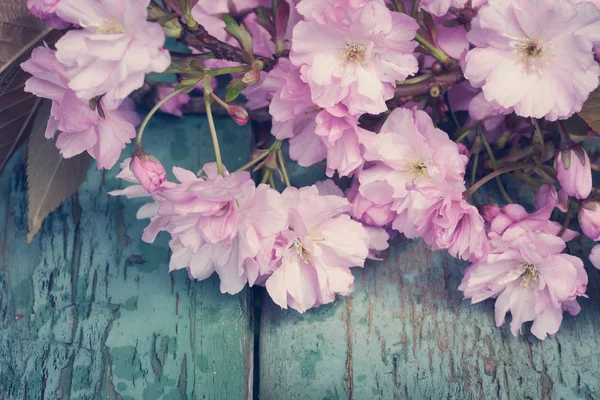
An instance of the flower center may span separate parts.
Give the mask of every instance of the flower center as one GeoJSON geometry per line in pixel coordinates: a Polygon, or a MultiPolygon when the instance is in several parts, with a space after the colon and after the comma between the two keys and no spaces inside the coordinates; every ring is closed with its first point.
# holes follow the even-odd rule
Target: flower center
{"type": "Polygon", "coordinates": [[[541,40],[537,39],[523,38],[518,39],[514,39],[511,44],[514,50],[519,56],[519,61],[523,67],[523,71],[526,75],[532,72],[539,74],[542,69],[547,65],[550,59],[549,46],[544,44],[541,40]]]}
{"type": "Polygon", "coordinates": [[[420,178],[427,176],[427,167],[423,159],[417,159],[415,160],[411,160],[406,163],[406,169],[405,174],[409,175],[413,180],[417,180],[420,178]]]}
{"type": "Polygon", "coordinates": [[[537,282],[539,274],[534,264],[524,264],[519,267],[523,270],[520,276],[521,280],[521,287],[526,288],[533,288],[537,282]]]}
{"type": "Polygon", "coordinates": [[[290,246],[294,251],[299,258],[304,262],[309,264],[311,263],[310,259],[310,255],[303,246],[301,239],[297,238],[294,238],[291,243],[290,246]]]}
{"type": "Polygon", "coordinates": [[[356,62],[360,63],[365,61],[366,57],[366,49],[364,45],[356,43],[346,44],[343,49],[343,59],[344,63],[352,62],[356,62]]]}
{"type": "Polygon", "coordinates": [[[97,28],[95,32],[98,34],[120,34],[125,33],[125,29],[116,19],[112,18],[113,19],[105,19],[100,27],[97,28]]]}

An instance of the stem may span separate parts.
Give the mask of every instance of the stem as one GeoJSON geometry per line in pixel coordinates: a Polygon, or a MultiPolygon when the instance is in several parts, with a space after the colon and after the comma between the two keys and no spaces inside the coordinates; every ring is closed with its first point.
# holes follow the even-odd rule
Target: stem
{"type": "Polygon", "coordinates": [[[399,12],[406,13],[406,10],[403,3],[400,3],[399,0],[392,0],[394,11],[399,12]]]}
{"type": "Polygon", "coordinates": [[[469,127],[464,130],[455,141],[456,143],[460,143],[470,134],[474,127],[469,127]]]}
{"type": "Polygon", "coordinates": [[[268,151],[266,151],[260,155],[249,162],[243,166],[237,169],[235,172],[238,172],[243,171],[249,168],[263,160],[268,157],[268,155],[272,152],[268,151]]]}
{"type": "Polygon", "coordinates": [[[143,134],[146,127],[153,115],[168,101],[177,95],[188,89],[186,88],[182,88],[173,91],[172,93],[168,95],[160,101],[151,109],[142,122],[138,130],[138,133],[136,139],[136,146],[141,148],[143,134]]]}
{"type": "Polygon", "coordinates": [[[285,161],[283,157],[283,153],[281,149],[280,148],[277,152],[277,156],[281,169],[284,179],[284,181],[287,187],[290,187],[291,185],[285,164],[285,161]]]}
{"type": "Polygon", "coordinates": [[[528,168],[534,167],[535,165],[533,162],[528,164],[521,164],[513,166],[501,168],[487,175],[481,179],[469,188],[464,192],[463,191],[463,196],[465,199],[469,197],[477,190],[486,183],[492,179],[505,173],[528,168]]]}
{"type": "Polygon", "coordinates": [[[534,178],[531,177],[521,172],[516,172],[512,175],[516,178],[524,182],[532,187],[537,190],[538,189],[542,186],[542,183],[534,178]]]}
{"type": "MultiPolygon", "coordinates": [[[[473,161],[472,171],[471,176],[471,183],[472,187],[475,184],[476,174],[480,156],[480,145],[478,145],[478,150],[475,154],[473,161]]],[[[474,143],[473,148],[476,147],[474,143]]],[[[476,142],[477,144],[477,139],[476,142]]]]}
{"type": "Polygon", "coordinates": [[[419,0],[414,0],[411,12],[411,17],[416,18],[417,13],[419,8],[419,0]]]}
{"type": "Polygon", "coordinates": [[[229,110],[230,106],[220,98],[212,92],[210,94],[211,99],[213,100],[221,106],[226,110],[229,110]]]}
{"type": "MultiPolygon", "coordinates": [[[[215,58],[238,62],[245,64],[247,63],[246,57],[242,49],[238,48],[220,40],[209,34],[207,30],[200,24],[196,26],[184,26],[180,40],[187,45],[201,51],[211,51],[215,58]]],[[[269,71],[278,63],[275,59],[254,55],[254,59],[263,61],[264,65],[263,71],[269,71]]]]}
{"type": "Polygon", "coordinates": [[[453,121],[457,128],[457,129],[461,129],[461,125],[459,123],[456,115],[453,109],[449,100],[449,96],[447,91],[444,96],[444,100],[452,117],[453,121]]]}
{"type": "MultiPolygon", "coordinates": [[[[493,152],[489,143],[484,135],[481,130],[481,126],[479,124],[478,128],[478,132],[485,148],[490,158],[493,170],[497,170],[497,163],[493,152]]],[[[498,176],[496,179],[499,189],[501,193],[504,198],[509,204],[513,203],[504,186],[500,177],[498,176]]]]}
{"type": "Polygon", "coordinates": [[[215,155],[217,166],[217,170],[220,175],[224,176],[224,171],[220,151],[218,140],[213,118],[212,113],[210,101],[210,93],[212,92],[212,88],[210,85],[210,78],[206,77],[203,81],[204,91],[204,95],[206,108],[206,112],[214,148],[215,155]]]}
{"type": "Polygon", "coordinates": [[[271,169],[267,169],[264,173],[262,178],[261,183],[262,184],[266,183],[269,179],[271,175],[271,169]]]}
{"type": "Polygon", "coordinates": [[[405,81],[397,82],[397,85],[401,85],[412,84],[422,82],[427,80],[435,76],[431,73],[427,73],[419,76],[404,80],[405,81]]]}
{"type": "MultiPolygon", "coordinates": [[[[437,48],[418,33],[415,35],[415,40],[431,53],[438,60],[445,65],[447,65],[452,62],[452,58],[448,56],[445,52],[437,48]]],[[[416,1],[415,4],[419,2],[416,1]]]]}
{"type": "Polygon", "coordinates": [[[532,116],[531,120],[534,127],[534,136],[535,140],[539,142],[540,150],[540,161],[544,163],[544,145],[543,134],[540,128],[538,121],[534,118],[532,116]]]}
{"type": "Polygon", "coordinates": [[[276,187],[273,174],[271,173],[269,176],[269,184],[271,187],[271,188],[275,189],[276,187]]]}
{"type": "Polygon", "coordinates": [[[261,161],[266,158],[272,153],[275,151],[279,151],[283,142],[279,140],[276,140],[265,152],[252,160],[243,166],[236,170],[236,172],[239,172],[247,169],[261,161]]]}
{"type": "Polygon", "coordinates": [[[571,206],[571,202],[569,198],[567,201],[567,213],[564,221],[560,231],[559,232],[557,236],[560,237],[564,234],[572,217],[573,207],[571,206]]]}
{"type": "Polygon", "coordinates": [[[206,76],[213,77],[229,74],[241,72],[247,72],[248,70],[248,66],[237,66],[233,67],[222,68],[211,70],[206,73],[206,76]]]}

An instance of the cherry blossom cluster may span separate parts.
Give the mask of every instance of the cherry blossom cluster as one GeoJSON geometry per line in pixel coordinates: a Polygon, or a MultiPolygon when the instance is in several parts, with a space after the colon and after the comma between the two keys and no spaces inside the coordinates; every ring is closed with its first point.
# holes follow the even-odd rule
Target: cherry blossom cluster
{"type": "MultiPolygon", "coordinates": [[[[589,143],[600,139],[590,122],[577,116],[600,83],[600,2],[596,0],[276,0],[167,0],[160,2],[148,0],[27,0],[30,11],[64,34],[54,46],[40,45],[21,67],[32,75],[24,90],[53,101],[45,137],[54,138],[64,158],[88,151],[100,169],[113,167],[132,138],[137,140],[131,157],[122,162],[119,178],[134,184],[110,194],[149,198],[137,217],[150,220],[142,239],[152,243],[161,230],[170,234],[170,270],[186,269],[192,279],[203,280],[217,272],[223,293],[237,293],[247,286],[263,285],[276,304],[303,312],[353,292],[354,279],[351,269],[383,254],[390,238],[400,234],[470,263],[459,288],[472,303],[495,298],[496,322],[500,327],[511,312],[510,331],[516,336],[529,321],[533,335],[541,339],[558,332],[565,311],[575,316],[580,310],[577,299],[586,296],[587,275],[582,259],[568,253],[567,244],[581,233],[595,241],[600,241],[600,199],[591,179],[598,152],[589,152],[589,143]],[[206,162],[198,174],[175,166],[171,180],[162,164],[142,149],[142,133],[156,111],[181,117],[200,104],[210,123],[216,162],[206,162]],[[221,161],[213,113],[228,115],[240,125],[252,119],[269,129],[246,166],[230,174],[221,161]],[[328,179],[307,187],[294,187],[287,172],[283,149],[299,166],[323,165],[328,179]],[[171,51],[164,46],[166,34],[189,47],[189,53],[171,51]],[[132,98],[153,108],[142,122],[134,112],[132,98]],[[477,189],[495,181],[497,196],[476,196],[477,189]],[[174,74],[178,83],[152,82],[152,76],[174,74]]],[[[588,256],[600,269],[600,244],[588,256]]]]}

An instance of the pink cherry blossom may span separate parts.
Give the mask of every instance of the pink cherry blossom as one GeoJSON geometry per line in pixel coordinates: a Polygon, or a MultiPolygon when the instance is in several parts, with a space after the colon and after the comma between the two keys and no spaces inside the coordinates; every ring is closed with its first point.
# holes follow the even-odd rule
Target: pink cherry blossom
{"type": "MultiPolygon", "coordinates": [[[[222,177],[217,174],[215,163],[204,165],[205,177],[198,177],[192,172],[175,166],[172,171],[180,183],[163,182],[158,190],[152,193],[154,201],[143,206],[138,212],[138,218],[150,218],[151,222],[144,232],[143,240],[153,242],[160,231],[168,231],[172,238],[169,244],[172,252],[169,270],[186,269],[192,279],[204,280],[217,271],[221,281],[220,287],[223,293],[237,293],[246,285],[261,284],[271,272],[278,260],[273,250],[278,246],[279,235],[287,226],[288,211],[280,194],[266,185],[260,185],[255,188],[247,173],[236,173],[222,177]]],[[[132,185],[122,190],[112,191],[110,195],[124,195],[130,198],[152,195],[140,185],[132,185]]],[[[140,183],[129,169],[129,158],[122,163],[122,171],[117,177],[129,182],[140,183]]]]}
{"type": "Polygon", "coordinates": [[[349,115],[345,106],[341,105],[337,105],[320,112],[316,115],[316,124],[314,133],[321,138],[327,150],[327,175],[331,177],[336,170],[340,176],[350,176],[365,163],[363,157],[365,150],[363,144],[373,140],[375,136],[372,132],[366,130],[358,126],[358,117],[349,115]]]}
{"type": "Polygon", "coordinates": [[[255,186],[248,172],[239,172],[224,176],[217,174],[215,163],[205,164],[202,171],[206,174],[206,178],[196,176],[188,171],[178,170],[177,177],[181,183],[161,192],[162,201],[158,213],[159,218],[151,223],[145,232],[151,237],[161,230],[180,232],[186,230],[185,234],[180,235],[182,245],[197,249],[206,242],[213,244],[222,243],[229,245],[237,232],[237,220],[236,216],[238,204],[251,197],[254,191],[255,186]]]}
{"type": "MultiPolygon", "coordinates": [[[[501,209],[486,209],[486,219],[489,223],[489,230],[494,233],[501,235],[508,229],[517,227],[530,231],[554,235],[558,235],[562,228],[560,223],[549,220],[555,207],[565,211],[567,210],[564,208],[566,201],[561,194],[560,196],[552,185],[543,185],[536,195],[536,211],[532,213],[528,213],[526,209],[520,204],[509,204],[501,209]],[[494,210],[490,214],[489,210],[494,210]]],[[[578,236],[578,233],[567,228],[561,237],[566,243],[578,236]]]]}
{"type": "Polygon", "coordinates": [[[162,47],[166,38],[159,24],[146,21],[149,0],[132,0],[123,2],[118,0],[104,0],[100,2],[93,0],[61,0],[56,9],[57,14],[64,20],[80,26],[84,29],[68,31],[57,43],[57,59],[66,66],[69,79],[69,87],[82,99],[89,100],[97,96],[104,95],[103,99],[109,107],[115,107],[132,92],[143,85],[145,74],[151,72],[163,72],[170,64],[170,57],[168,51],[162,47]]]}
{"type": "MultiPolygon", "coordinates": [[[[398,108],[392,111],[383,125],[379,134],[372,140],[365,144],[366,150],[365,159],[373,163],[371,167],[361,172],[359,179],[361,184],[361,193],[365,195],[369,185],[378,181],[386,181],[392,190],[388,191],[390,199],[398,200],[406,197],[409,190],[426,187],[434,187],[444,182],[457,183],[462,187],[466,161],[466,157],[458,152],[458,146],[449,139],[446,133],[434,127],[431,118],[423,111],[398,108]]],[[[383,195],[386,191],[380,188],[379,195],[383,195]]]]}
{"type": "MultiPolygon", "coordinates": [[[[160,110],[166,113],[180,117],[184,116],[183,115],[182,108],[191,101],[191,97],[186,93],[180,93],[165,102],[160,108],[160,110]]],[[[169,95],[172,94],[175,89],[175,85],[159,85],[157,88],[157,95],[156,102],[160,101],[169,95]]]]}
{"type": "Polygon", "coordinates": [[[302,166],[310,166],[326,158],[327,154],[327,149],[321,138],[315,134],[316,122],[315,123],[316,114],[319,110],[314,110],[314,105],[310,97],[310,90],[307,84],[300,80],[299,69],[285,59],[281,59],[276,67],[271,70],[263,83],[263,88],[272,93],[273,97],[269,107],[269,112],[272,117],[272,134],[278,139],[289,139],[290,151],[290,157],[302,166]]]}
{"type": "Polygon", "coordinates": [[[265,286],[273,301],[283,308],[291,307],[302,313],[312,307],[332,302],[337,294],[347,295],[354,289],[354,277],[350,271],[350,267],[363,266],[369,252],[370,236],[361,224],[352,220],[348,214],[349,204],[347,200],[337,195],[320,195],[316,185],[299,189],[288,187],[282,195],[289,209],[289,229],[282,233],[280,244],[276,250],[280,261],[277,267],[266,281],[265,286]]]}
{"type": "Polygon", "coordinates": [[[519,116],[545,118],[549,120],[564,119],[579,111],[590,93],[598,86],[599,65],[594,60],[591,37],[583,32],[579,32],[582,26],[587,24],[589,8],[584,3],[573,6],[566,0],[538,0],[525,2],[517,0],[490,0],[487,6],[482,8],[472,22],[472,28],[467,37],[477,47],[469,52],[466,58],[465,76],[475,87],[481,87],[486,99],[508,109],[513,108],[519,116]]]}
{"type": "Polygon", "coordinates": [[[131,163],[132,172],[136,179],[145,190],[150,194],[154,193],[161,188],[162,184],[166,181],[166,171],[160,162],[151,156],[149,156],[141,151],[137,151],[131,163]]]}
{"type": "Polygon", "coordinates": [[[42,20],[50,26],[56,29],[66,29],[70,24],[64,21],[56,15],[56,7],[60,0],[27,0],[27,7],[32,14],[36,16],[42,20]]]}
{"type": "MultiPolygon", "coordinates": [[[[381,204],[375,203],[379,200],[377,196],[371,196],[360,194],[358,180],[349,190],[347,193],[347,197],[352,205],[351,213],[352,217],[368,225],[382,227],[391,224],[397,214],[392,209],[392,201],[384,201],[381,204]]],[[[370,189],[376,191],[374,187],[370,189]]]]}
{"type": "Polygon", "coordinates": [[[583,233],[592,240],[596,241],[600,240],[600,203],[593,201],[585,201],[580,207],[578,217],[579,223],[583,233]]]}
{"type": "Polygon", "coordinates": [[[580,147],[561,151],[556,155],[556,164],[557,178],[563,189],[568,195],[580,199],[585,199],[590,195],[592,188],[592,176],[589,157],[586,151],[580,147]]]}
{"type": "Polygon", "coordinates": [[[38,96],[52,100],[52,108],[45,135],[49,140],[59,131],[56,145],[63,157],[69,158],[86,151],[96,160],[99,169],[105,168],[110,169],[117,161],[126,144],[130,142],[137,134],[133,123],[139,123],[139,117],[127,110],[132,107],[130,100],[122,104],[119,109],[113,109],[104,100],[100,101],[97,107],[101,107],[104,117],[99,116],[99,112],[91,109],[88,101],[79,99],[68,86],[67,70],[57,61],[55,52],[45,47],[41,46],[33,50],[31,59],[21,65],[22,69],[33,75],[26,83],[25,90],[38,96]]]}
{"type": "Polygon", "coordinates": [[[386,110],[385,101],[391,98],[396,81],[401,81],[418,70],[417,60],[412,53],[417,44],[413,40],[418,26],[414,20],[404,14],[392,12],[378,1],[370,1],[360,8],[349,11],[347,24],[332,24],[322,25],[317,22],[300,21],[294,29],[290,59],[294,65],[301,67],[301,79],[309,84],[314,103],[321,107],[331,107],[340,102],[346,106],[351,115],[367,112],[376,114],[386,110]]]}
{"type": "MultiPolygon", "coordinates": [[[[441,191],[434,189],[421,189],[421,194],[426,198],[436,200],[430,206],[424,209],[416,220],[416,230],[418,234],[434,251],[445,249],[454,257],[472,261],[478,260],[485,255],[488,246],[483,219],[476,208],[463,199],[462,190],[458,188],[448,188],[441,191]]],[[[397,228],[397,222],[394,227],[397,228]]]]}
{"type": "Polygon", "coordinates": [[[490,250],[486,257],[471,265],[467,270],[459,288],[472,303],[477,303],[488,298],[496,298],[496,325],[501,326],[504,322],[506,313],[510,311],[512,316],[510,328],[515,337],[521,330],[521,326],[524,322],[533,321],[531,332],[540,339],[557,332],[561,324],[563,309],[574,315],[578,313],[579,307],[576,301],[577,297],[585,295],[587,276],[580,258],[561,253],[567,246],[562,239],[547,233],[526,230],[522,227],[512,227],[499,234],[494,232],[490,233],[490,250]]]}

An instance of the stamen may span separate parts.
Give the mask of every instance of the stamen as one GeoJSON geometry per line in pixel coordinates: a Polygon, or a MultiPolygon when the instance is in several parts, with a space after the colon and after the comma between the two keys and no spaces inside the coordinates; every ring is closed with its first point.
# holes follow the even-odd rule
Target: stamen
{"type": "Polygon", "coordinates": [[[294,238],[291,243],[290,248],[293,248],[297,256],[304,262],[309,264],[313,264],[312,263],[310,259],[310,255],[303,247],[302,241],[298,238],[294,238]]]}
{"type": "Polygon", "coordinates": [[[346,44],[342,50],[343,52],[343,60],[345,65],[348,62],[356,62],[361,63],[365,61],[366,57],[366,49],[364,45],[356,43],[346,44]]]}
{"type": "Polygon", "coordinates": [[[425,160],[419,159],[411,160],[406,163],[406,169],[404,173],[412,177],[412,180],[417,180],[420,178],[427,176],[427,166],[424,161],[425,160]]]}
{"type": "Polygon", "coordinates": [[[125,29],[116,19],[112,18],[113,19],[108,19],[104,20],[101,26],[97,28],[95,32],[98,34],[120,34],[125,33],[125,29]]]}
{"type": "Polygon", "coordinates": [[[549,50],[550,46],[537,39],[531,39],[526,37],[524,38],[512,38],[511,45],[516,53],[520,56],[518,61],[523,65],[523,74],[529,74],[532,72],[539,74],[544,67],[548,64],[551,57],[549,50]]]}
{"type": "Polygon", "coordinates": [[[526,288],[533,288],[537,282],[539,274],[534,264],[524,264],[519,267],[523,269],[523,271],[520,276],[521,280],[521,287],[526,288]]]}

